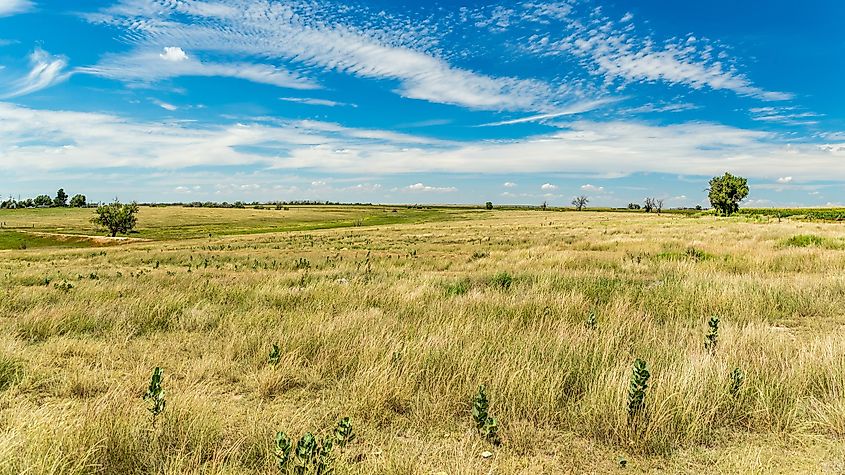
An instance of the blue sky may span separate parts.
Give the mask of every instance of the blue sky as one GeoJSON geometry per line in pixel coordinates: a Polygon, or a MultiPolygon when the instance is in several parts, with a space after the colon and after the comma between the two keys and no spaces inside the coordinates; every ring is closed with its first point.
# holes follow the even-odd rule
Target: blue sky
{"type": "Polygon", "coordinates": [[[567,204],[574,195],[586,194],[594,205],[622,205],[651,196],[665,199],[668,207],[705,204],[707,178],[728,171],[748,177],[752,188],[747,206],[835,206],[845,204],[845,35],[840,24],[845,15],[845,1],[696,2],[583,0],[503,2],[136,0],[70,2],[63,0],[0,0],[0,194],[14,196],[53,193],[59,186],[93,200],[206,201],[319,199],[355,202],[567,204]]]}

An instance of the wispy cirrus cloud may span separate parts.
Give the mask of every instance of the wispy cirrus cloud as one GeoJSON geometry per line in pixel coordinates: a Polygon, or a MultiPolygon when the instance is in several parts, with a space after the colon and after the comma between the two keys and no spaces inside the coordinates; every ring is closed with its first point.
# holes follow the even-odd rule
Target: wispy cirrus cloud
{"type": "Polygon", "coordinates": [[[66,71],[68,63],[67,59],[63,56],[55,56],[39,48],[32,52],[29,57],[29,61],[31,66],[30,72],[25,76],[11,83],[11,88],[4,92],[0,92],[0,99],[7,99],[26,95],[52,86],[68,79],[71,74],[66,71]]]}
{"type": "MultiPolygon", "coordinates": [[[[238,0],[171,2],[152,0],[124,0],[114,6],[86,17],[91,21],[107,24],[124,30],[129,41],[141,51],[160,50],[178,43],[188,50],[217,55],[256,58],[269,58],[295,65],[301,69],[317,68],[363,78],[395,80],[399,83],[395,91],[403,97],[485,110],[547,111],[577,99],[579,92],[566,84],[552,85],[542,80],[488,75],[454,66],[438,55],[426,33],[406,21],[397,27],[388,25],[366,26],[380,19],[380,13],[356,22],[342,9],[338,10],[326,5],[302,1],[275,3],[238,0]]],[[[106,58],[104,62],[86,70],[117,79],[139,79],[155,74],[137,66],[137,54],[106,58]]],[[[184,70],[170,68],[171,75],[188,73],[184,70]]],[[[194,64],[194,68],[211,72],[194,64]]]]}
{"type": "Polygon", "coordinates": [[[314,105],[330,107],[348,106],[353,107],[358,107],[354,104],[324,99],[303,97],[280,97],[279,100],[287,102],[297,103],[309,105],[314,105]]]}
{"type": "Polygon", "coordinates": [[[551,119],[567,116],[580,114],[594,110],[608,104],[622,100],[618,98],[605,98],[594,100],[579,102],[566,107],[564,109],[552,112],[514,119],[484,124],[480,125],[480,127],[500,126],[518,124],[532,122],[542,122],[551,119]]]}
{"type": "Polygon", "coordinates": [[[817,124],[821,115],[815,113],[803,111],[794,106],[783,106],[779,107],[764,107],[752,108],[749,110],[753,120],[772,123],[778,123],[791,126],[812,125],[817,124]]]}
{"type": "Polygon", "coordinates": [[[232,77],[279,87],[295,89],[315,89],[319,87],[315,82],[297,74],[272,65],[248,63],[226,63],[203,61],[187,53],[180,47],[169,46],[158,50],[149,49],[136,51],[127,54],[107,55],[97,65],[78,68],[78,72],[114,79],[137,85],[151,85],[162,80],[181,76],[232,77]]]}

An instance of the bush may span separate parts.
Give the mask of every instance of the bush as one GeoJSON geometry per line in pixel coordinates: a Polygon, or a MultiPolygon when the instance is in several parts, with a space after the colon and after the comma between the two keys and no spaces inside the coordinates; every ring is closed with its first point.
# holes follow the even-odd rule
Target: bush
{"type": "Polygon", "coordinates": [[[86,196],[81,194],[77,194],[72,197],[70,201],[70,206],[79,208],[80,207],[86,207],[87,205],[87,201],[86,196]]]}
{"type": "Polygon", "coordinates": [[[492,278],[490,282],[492,286],[497,287],[503,290],[508,290],[511,286],[513,282],[513,277],[506,272],[502,272],[497,274],[492,278]]]}

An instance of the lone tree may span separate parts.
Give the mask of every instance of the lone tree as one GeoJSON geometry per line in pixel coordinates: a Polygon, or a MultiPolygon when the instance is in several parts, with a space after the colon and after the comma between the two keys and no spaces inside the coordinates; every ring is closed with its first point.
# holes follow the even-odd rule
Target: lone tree
{"type": "Polygon", "coordinates": [[[67,206],[68,195],[61,187],[57,192],[56,196],[53,201],[53,205],[56,207],[63,207],[67,206]]]}
{"type": "Polygon", "coordinates": [[[662,211],[664,203],[664,199],[655,199],[654,202],[654,206],[657,213],[659,215],[662,211]]]}
{"type": "Polygon", "coordinates": [[[81,194],[77,194],[72,197],[70,201],[70,206],[73,207],[86,207],[87,205],[87,201],[86,196],[81,194]]]}
{"type": "Polygon", "coordinates": [[[734,176],[727,172],[722,176],[713,177],[709,182],[709,199],[711,204],[718,214],[724,216],[729,216],[738,211],[740,202],[748,195],[749,191],[746,179],[738,176],[734,176]]]}
{"type": "Polygon", "coordinates": [[[116,201],[114,203],[98,206],[95,212],[95,217],[90,221],[108,230],[113,238],[117,233],[128,234],[135,227],[137,220],[138,205],[134,202],[129,204],[122,204],[116,201]]]}
{"type": "Polygon", "coordinates": [[[487,201],[485,204],[485,208],[488,210],[492,210],[493,208],[493,203],[491,201],[487,201]]]}
{"type": "Polygon", "coordinates": [[[655,199],[650,197],[646,197],[644,201],[643,209],[644,209],[646,213],[650,213],[656,206],[655,199]]]}
{"type": "Polygon", "coordinates": [[[575,207],[577,211],[581,211],[588,204],[589,200],[587,196],[583,195],[573,198],[573,199],[571,203],[575,207]]]}

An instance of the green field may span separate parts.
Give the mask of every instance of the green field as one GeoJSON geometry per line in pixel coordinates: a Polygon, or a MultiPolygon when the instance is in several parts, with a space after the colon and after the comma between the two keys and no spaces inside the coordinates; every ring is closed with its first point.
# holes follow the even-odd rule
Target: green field
{"type": "Polygon", "coordinates": [[[92,210],[18,210],[1,212],[6,244],[0,261],[0,474],[233,474],[280,474],[274,454],[277,431],[284,431],[295,443],[307,432],[328,435],[342,417],[349,417],[357,437],[334,451],[329,465],[337,474],[541,473],[843,473],[845,466],[845,230],[840,223],[635,213],[402,208],[309,206],[286,211],[166,207],[140,209],[138,241],[110,241],[102,248],[85,236],[96,232],[87,222],[92,210]],[[484,383],[501,444],[476,427],[472,401],[484,383]],[[145,395],[154,367],[162,367],[165,410],[153,419],[145,395]],[[80,241],[15,247],[28,225],[30,231],[76,235],[80,241]],[[631,404],[632,364],[641,357],[650,372],[641,406],[631,404]],[[721,319],[715,336],[707,337],[713,316],[721,319]]]}
{"type": "MultiPolygon", "coordinates": [[[[290,231],[294,231],[449,220],[479,215],[480,211],[455,208],[417,208],[382,206],[288,206],[279,211],[272,207],[259,210],[251,208],[240,209],[173,207],[141,207],[137,229],[130,237],[136,239],[166,240],[290,231]]],[[[44,235],[51,234],[89,236],[105,236],[105,232],[90,222],[93,209],[47,208],[40,209],[0,210],[0,249],[19,249],[24,242],[29,247],[62,247],[113,244],[106,241],[96,241],[44,235]]]]}

